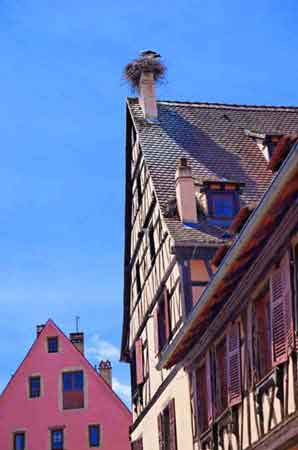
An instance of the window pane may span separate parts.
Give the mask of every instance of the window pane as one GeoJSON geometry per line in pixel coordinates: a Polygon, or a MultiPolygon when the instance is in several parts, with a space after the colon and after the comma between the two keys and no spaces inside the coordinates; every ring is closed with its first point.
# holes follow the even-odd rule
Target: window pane
{"type": "Polygon", "coordinates": [[[74,390],[81,391],[83,391],[83,372],[81,371],[77,372],[74,372],[73,375],[74,381],[73,379],[73,384],[74,390]]]}
{"type": "Polygon", "coordinates": [[[53,353],[58,352],[58,337],[49,337],[48,340],[48,351],[49,353],[53,353]]]}
{"type": "Polygon", "coordinates": [[[74,372],[69,372],[63,373],[63,409],[75,409],[84,407],[84,378],[83,371],[76,371],[74,372]]]}
{"type": "Polygon", "coordinates": [[[100,430],[99,425],[93,425],[89,426],[89,445],[92,447],[99,447],[100,441],[100,430]]]}
{"type": "Polygon", "coordinates": [[[72,372],[66,372],[68,373],[63,373],[63,390],[66,391],[71,391],[72,389],[72,372]]]}
{"type": "Polygon", "coordinates": [[[25,448],[25,433],[16,433],[15,436],[15,450],[24,450],[25,448]]]}
{"type": "Polygon", "coordinates": [[[52,450],[63,450],[63,431],[61,430],[53,430],[52,433],[52,450]]]}
{"type": "Polygon", "coordinates": [[[234,201],[233,196],[225,194],[221,195],[214,195],[213,198],[213,214],[217,217],[221,217],[232,218],[234,215],[234,201]]]}
{"type": "Polygon", "coordinates": [[[30,380],[30,397],[32,398],[41,396],[40,395],[40,377],[31,377],[30,380]]]}

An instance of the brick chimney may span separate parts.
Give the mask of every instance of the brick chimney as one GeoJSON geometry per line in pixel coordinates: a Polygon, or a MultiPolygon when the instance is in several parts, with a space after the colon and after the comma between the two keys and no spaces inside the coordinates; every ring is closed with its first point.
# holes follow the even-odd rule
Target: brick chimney
{"type": "Polygon", "coordinates": [[[44,324],[39,324],[41,325],[37,325],[36,328],[36,337],[38,337],[42,331],[45,326],[44,324]]]}
{"type": "Polygon", "coordinates": [[[156,94],[155,86],[154,67],[149,63],[152,61],[159,61],[160,55],[154,51],[148,50],[146,51],[142,51],[140,55],[144,62],[148,61],[148,65],[144,64],[144,68],[142,70],[138,88],[139,94],[139,103],[142,109],[144,116],[144,118],[150,122],[156,122],[158,118],[158,114],[156,94]]]}
{"type": "Polygon", "coordinates": [[[83,354],[84,354],[84,333],[82,332],[72,332],[74,333],[70,333],[69,338],[72,344],[83,354]]]}
{"type": "Polygon", "coordinates": [[[188,163],[186,158],[180,158],[178,162],[176,173],[176,193],[177,205],[180,218],[183,223],[197,223],[197,213],[195,192],[194,181],[192,175],[192,171],[191,167],[188,163]]]}
{"type": "Polygon", "coordinates": [[[112,387],[112,366],[110,361],[108,360],[104,361],[102,360],[99,365],[99,372],[100,376],[102,376],[108,384],[112,387]]]}

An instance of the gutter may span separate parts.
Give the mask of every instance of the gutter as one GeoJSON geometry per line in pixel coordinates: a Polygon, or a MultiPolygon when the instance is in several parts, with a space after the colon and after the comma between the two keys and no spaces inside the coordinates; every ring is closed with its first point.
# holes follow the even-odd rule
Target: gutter
{"type": "Polygon", "coordinates": [[[283,163],[278,173],[267,190],[262,197],[258,206],[252,214],[246,224],[241,231],[238,238],[227,253],[209,285],[203,293],[200,299],[192,311],[185,324],[179,331],[174,339],[162,353],[156,367],[159,370],[168,366],[168,364],[176,349],[181,343],[192,327],[196,318],[200,315],[204,308],[211,298],[216,292],[222,279],[228,274],[232,265],[241,253],[244,247],[252,237],[263,219],[264,215],[270,212],[271,207],[282,190],[298,169],[298,143],[295,143],[291,151],[286,159],[283,163]]]}

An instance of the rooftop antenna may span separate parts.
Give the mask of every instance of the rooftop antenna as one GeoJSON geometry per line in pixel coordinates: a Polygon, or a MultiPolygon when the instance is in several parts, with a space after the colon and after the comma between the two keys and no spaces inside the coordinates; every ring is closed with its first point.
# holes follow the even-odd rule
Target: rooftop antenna
{"type": "Polygon", "coordinates": [[[79,326],[80,316],[76,316],[75,318],[76,322],[76,331],[78,334],[79,330],[79,326]]]}

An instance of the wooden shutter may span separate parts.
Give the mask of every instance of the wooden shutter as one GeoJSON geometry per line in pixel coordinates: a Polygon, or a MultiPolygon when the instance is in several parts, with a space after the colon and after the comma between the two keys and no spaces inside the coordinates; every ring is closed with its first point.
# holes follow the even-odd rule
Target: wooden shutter
{"type": "Polygon", "coordinates": [[[208,426],[207,415],[207,404],[206,383],[206,364],[200,367],[196,371],[196,381],[197,401],[197,405],[198,423],[199,433],[204,432],[208,426]]]}
{"type": "Polygon", "coordinates": [[[216,415],[220,415],[227,406],[228,401],[227,378],[227,340],[225,336],[221,341],[216,348],[216,415]]]}
{"type": "Polygon", "coordinates": [[[235,405],[241,402],[242,398],[241,381],[241,358],[239,323],[236,322],[235,324],[231,325],[229,332],[228,341],[228,394],[229,406],[235,405]]]}
{"type": "Polygon", "coordinates": [[[175,405],[175,401],[173,398],[169,403],[168,407],[169,409],[169,450],[177,450],[177,445],[176,428],[176,424],[175,405]]]}
{"type": "Polygon", "coordinates": [[[167,289],[165,287],[164,289],[164,305],[165,313],[164,311],[165,323],[165,334],[166,342],[168,343],[170,339],[171,326],[170,325],[170,312],[169,297],[169,293],[167,289]]]}
{"type": "Polygon", "coordinates": [[[274,364],[278,364],[286,360],[294,344],[293,325],[292,303],[291,290],[290,266],[289,261],[289,255],[287,252],[281,261],[279,267],[275,269],[270,278],[271,302],[270,301],[271,311],[271,324],[272,346],[272,355],[274,364]]]}
{"type": "Polygon", "coordinates": [[[141,338],[140,338],[136,341],[135,345],[136,357],[136,380],[138,386],[144,382],[144,373],[143,354],[143,343],[141,338]]]}
{"type": "Polygon", "coordinates": [[[207,422],[209,426],[212,423],[213,419],[213,409],[212,392],[211,363],[210,358],[210,354],[208,351],[206,358],[205,372],[206,382],[206,389],[207,399],[206,397],[207,403],[207,422]]]}
{"type": "Polygon", "coordinates": [[[194,369],[189,375],[190,397],[191,404],[192,422],[192,426],[193,436],[194,440],[196,440],[198,436],[198,397],[197,386],[196,373],[194,369]]]}
{"type": "Polygon", "coordinates": [[[159,444],[159,448],[160,450],[164,450],[164,441],[163,424],[163,415],[161,412],[158,416],[158,430],[159,444]]]}
{"type": "Polygon", "coordinates": [[[155,308],[153,316],[154,324],[154,333],[155,351],[156,355],[158,354],[160,349],[159,338],[159,333],[158,314],[158,310],[159,308],[158,303],[155,308]]]}

